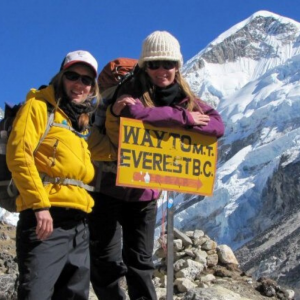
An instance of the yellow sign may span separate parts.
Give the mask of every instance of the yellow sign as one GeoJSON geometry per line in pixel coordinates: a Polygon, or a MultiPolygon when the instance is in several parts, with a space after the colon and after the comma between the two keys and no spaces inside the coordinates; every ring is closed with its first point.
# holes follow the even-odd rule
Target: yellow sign
{"type": "Polygon", "coordinates": [[[217,138],[189,131],[176,128],[155,127],[138,120],[121,118],[119,144],[118,164],[117,179],[116,184],[120,186],[125,186],[129,187],[158,189],[210,196],[213,194],[213,187],[215,178],[217,158],[217,138]]]}

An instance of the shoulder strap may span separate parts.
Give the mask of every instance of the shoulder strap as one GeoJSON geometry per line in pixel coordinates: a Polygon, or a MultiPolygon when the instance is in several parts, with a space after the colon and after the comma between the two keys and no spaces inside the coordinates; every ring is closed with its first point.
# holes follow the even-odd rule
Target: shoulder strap
{"type": "Polygon", "coordinates": [[[78,132],[72,127],[66,124],[60,123],[53,123],[53,125],[55,125],[57,127],[65,128],[73,132],[77,132],[76,133],[78,132]]]}
{"type": "Polygon", "coordinates": [[[53,123],[54,119],[55,112],[55,108],[50,104],[47,102],[46,101],[47,107],[47,113],[48,119],[45,131],[41,138],[40,139],[33,153],[33,155],[35,155],[40,145],[45,138],[49,131],[53,123]]]}
{"type": "Polygon", "coordinates": [[[126,74],[122,78],[118,83],[112,97],[110,102],[113,103],[116,101],[118,94],[118,93],[120,89],[123,84],[131,79],[139,70],[139,68],[137,64],[131,71],[126,74]]]}
{"type": "Polygon", "coordinates": [[[72,127],[66,124],[60,123],[55,123],[54,120],[56,108],[54,108],[49,102],[45,102],[47,103],[47,111],[48,119],[45,131],[41,138],[40,139],[35,149],[33,154],[35,155],[40,145],[43,141],[47,135],[51,127],[54,126],[58,127],[65,128],[73,132],[77,135],[81,137],[86,139],[90,135],[90,131],[86,134],[82,134],[78,132],[72,127]]]}

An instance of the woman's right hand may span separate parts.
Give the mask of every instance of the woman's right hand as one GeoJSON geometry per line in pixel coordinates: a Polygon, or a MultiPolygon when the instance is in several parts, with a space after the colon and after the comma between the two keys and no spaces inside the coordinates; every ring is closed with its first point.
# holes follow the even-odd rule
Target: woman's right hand
{"type": "Polygon", "coordinates": [[[198,111],[193,111],[195,112],[189,112],[192,117],[194,121],[194,125],[201,125],[205,126],[208,125],[209,121],[210,121],[210,117],[209,116],[202,113],[198,111]]]}
{"type": "Polygon", "coordinates": [[[113,105],[112,110],[113,114],[117,116],[119,116],[126,105],[134,105],[136,100],[129,95],[125,94],[117,98],[117,99],[113,105]]]}
{"type": "Polygon", "coordinates": [[[50,211],[45,209],[46,210],[42,210],[35,212],[35,214],[37,221],[36,233],[39,240],[44,240],[48,238],[51,234],[53,231],[53,220],[51,216],[50,211]]]}

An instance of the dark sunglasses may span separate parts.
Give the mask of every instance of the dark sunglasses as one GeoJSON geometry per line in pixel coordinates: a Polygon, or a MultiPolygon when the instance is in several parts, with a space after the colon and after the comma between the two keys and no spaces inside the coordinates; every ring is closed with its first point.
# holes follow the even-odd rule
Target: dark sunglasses
{"type": "Polygon", "coordinates": [[[156,70],[160,68],[161,67],[166,70],[170,70],[176,67],[177,66],[177,62],[175,61],[164,60],[162,61],[148,61],[146,64],[147,68],[149,68],[151,70],[156,70]]]}
{"type": "Polygon", "coordinates": [[[94,81],[95,80],[91,77],[87,75],[82,75],[77,73],[77,72],[72,71],[68,71],[64,73],[64,77],[65,76],[67,80],[75,82],[76,81],[79,79],[80,79],[83,85],[89,86],[93,85],[94,81]]]}

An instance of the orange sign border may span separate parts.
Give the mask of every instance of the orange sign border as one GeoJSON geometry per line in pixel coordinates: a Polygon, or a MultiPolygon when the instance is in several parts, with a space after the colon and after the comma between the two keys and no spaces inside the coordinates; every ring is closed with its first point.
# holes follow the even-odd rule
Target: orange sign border
{"type": "MultiPolygon", "coordinates": [[[[157,189],[171,191],[176,191],[182,193],[209,196],[213,195],[214,184],[216,175],[216,170],[218,151],[217,138],[215,137],[205,135],[186,130],[176,128],[174,129],[163,127],[155,127],[139,120],[125,118],[121,117],[120,120],[119,141],[116,186],[122,186],[136,188],[157,189]],[[192,184],[198,185],[198,190],[201,189],[202,183],[199,177],[194,176],[193,178],[181,177],[183,176],[178,177],[167,175],[162,176],[158,174],[150,173],[151,181],[147,183],[143,180],[146,173],[142,173],[136,169],[134,173],[131,173],[132,183],[122,181],[121,177],[125,175],[122,173],[125,169],[128,174],[128,170],[127,166],[126,169],[120,165],[122,149],[126,148],[126,144],[121,141],[124,136],[124,127],[131,125],[135,123],[137,127],[151,130],[182,133],[193,137],[197,136],[197,140],[211,140],[211,143],[207,142],[210,145],[215,145],[215,149],[212,170],[214,175],[211,183],[211,187],[204,191],[199,191],[187,189],[187,185],[192,184]],[[158,184],[159,177],[163,178],[169,182],[169,185],[162,183],[158,184]],[[170,182],[177,182],[170,188],[170,182]]],[[[139,149],[139,146],[135,145],[135,149],[139,149]]]]}

